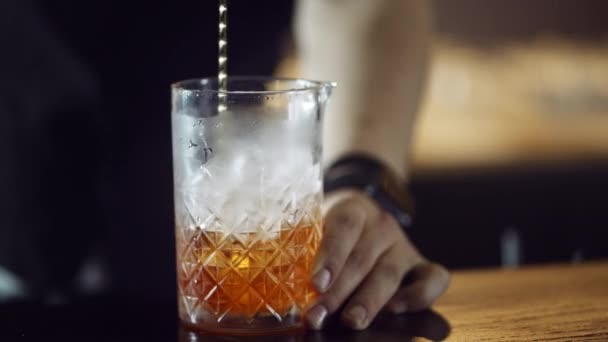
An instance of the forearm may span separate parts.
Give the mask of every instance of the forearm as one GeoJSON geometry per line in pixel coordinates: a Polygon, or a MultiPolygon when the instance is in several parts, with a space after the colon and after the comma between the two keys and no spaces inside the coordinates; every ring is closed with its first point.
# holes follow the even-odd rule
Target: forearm
{"type": "Polygon", "coordinates": [[[356,152],[368,154],[380,159],[402,177],[407,178],[408,161],[414,120],[419,104],[428,67],[431,24],[429,2],[425,0],[402,1],[398,0],[351,0],[345,1],[305,0],[299,2],[297,10],[296,35],[303,77],[337,81],[338,87],[325,117],[324,144],[324,159],[326,164],[346,154],[356,152]]]}

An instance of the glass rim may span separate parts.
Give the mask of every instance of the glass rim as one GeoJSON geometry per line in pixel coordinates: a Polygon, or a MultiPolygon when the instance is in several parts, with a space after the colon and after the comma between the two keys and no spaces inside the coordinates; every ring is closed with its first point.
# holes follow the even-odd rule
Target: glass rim
{"type": "Polygon", "coordinates": [[[218,95],[219,94],[232,95],[236,94],[249,95],[269,95],[284,94],[304,92],[327,88],[335,88],[338,83],[329,81],[318,81],[301,78],[278,77],[264,76],[228,76],[226,81],[255,81],[259,82],[272,81],[276,81],[286,83],[296,83],[300,82],[305,85],[302,87],[292,87],[284,89],[274,90],[230,90],[208,89],[198,88],[190,89],[185,86],[191,84],[205,85],[214,82],[219,82],[217,77],[190,78],[171,83],[171,89],[175,91],[179,91],[197,93],[218,95]]]}

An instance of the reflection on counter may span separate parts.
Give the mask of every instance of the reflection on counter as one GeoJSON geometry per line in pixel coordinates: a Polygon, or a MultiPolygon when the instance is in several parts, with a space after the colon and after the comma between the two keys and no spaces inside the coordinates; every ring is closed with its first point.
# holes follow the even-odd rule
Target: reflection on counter
{"type": "Polygon", "coordinates": [[[416,313],[399,315],[381,314],[368,329],[361,331],[355,331],[345,327],[339,321],[339,317],[331,317],[322,331],[307,331],[297,335],[290,334],[270,336],[249,336],[245,337],[231,336],[221,336],[193,331],[181,326],[178,333],[180,342],[228,342],[237,341],[304,342],[367,342],[372,340],[376,342],[411,341],[422,340],[440,341],[445,339],[449,336],[451,328],[447,320],[434,310],[416,313]]]}

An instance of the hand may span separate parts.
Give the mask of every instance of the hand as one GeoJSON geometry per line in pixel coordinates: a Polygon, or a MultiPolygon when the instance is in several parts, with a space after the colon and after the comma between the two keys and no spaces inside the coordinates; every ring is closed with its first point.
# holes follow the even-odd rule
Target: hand
{"type": "Polygon", "coordinates": [[[324,234],[313,272],[312,282],[321,295],[305,316],[313,329],[320,329],[326,316],[335,312],[345,303],[341,320],[354,329],[365,329],[382,308],[395,313],[412,312],[428,308],[446,289],[449,283],[449,272],[442,266],[425,260],[411,243],[394,218],[379,207],[363,193],[356,191],[341,191],[330,194],[324,203],[325,225],[324,234]],[[414,280],[401,288],[402,280],[406,275],[414,280]]]}

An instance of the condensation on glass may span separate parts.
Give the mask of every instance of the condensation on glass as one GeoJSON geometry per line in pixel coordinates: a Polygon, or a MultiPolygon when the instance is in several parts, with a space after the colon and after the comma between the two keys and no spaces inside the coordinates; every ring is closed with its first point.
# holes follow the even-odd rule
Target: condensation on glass
{"type": "Polygon", "coordinates": [[[303,328],[303,311],[317,296],[310,283],[311,267],[322,235],[321,210],[322,191],[321,142],[321,120],[326,103],[334,86],[330,83],[301,80],[262,78],[228,78],[227,91],[218,91],[218,79],[198,79],[179,82],[172,85],[172,123],[179,316],[182,321],[193,328],[222,333],[243,334],[263,333],[303,328]]]}

